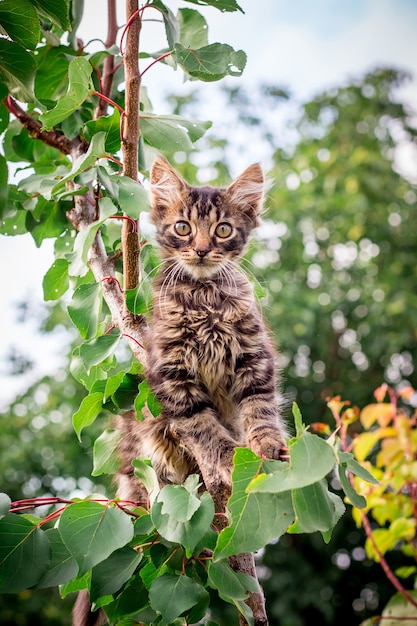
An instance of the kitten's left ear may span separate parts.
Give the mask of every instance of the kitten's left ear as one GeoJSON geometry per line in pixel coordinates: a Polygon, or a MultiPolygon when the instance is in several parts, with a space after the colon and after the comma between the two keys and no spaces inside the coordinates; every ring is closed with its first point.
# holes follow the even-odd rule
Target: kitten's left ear
{"type": "Polygon", "coordinates": [[[254,164],[250,166],[227,187],[226,191],[230,198],[231,204],[243,212],[251,219],[253,227],[259,225],[259,219],[262,209],[265,181],[262,169],[259,164],[254,164]]]}
{"type": "Polygon", "coordinates": [[[154,162],[150,173],[151,195],[152,199],[156,202],[160,202],[169,206],[175,200],[177,196],[181,196],[188,188],[187,184],[180,175],[168,161],[161,157],[157,157],[154,162]]]}

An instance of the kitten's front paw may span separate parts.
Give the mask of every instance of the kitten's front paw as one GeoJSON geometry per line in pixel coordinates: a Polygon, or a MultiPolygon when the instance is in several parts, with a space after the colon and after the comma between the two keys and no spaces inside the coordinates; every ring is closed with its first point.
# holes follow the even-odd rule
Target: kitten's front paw
{"type": "Polygon", "coordinates": [[[259,456],[269,459],[285,461],[289,461],[289,453],[285,441],[280,432],[274,429],[269,430],[271,431],[259,433],[253,433],[252,437],[248,438],[248,444],[252,451],[259,456]]]}

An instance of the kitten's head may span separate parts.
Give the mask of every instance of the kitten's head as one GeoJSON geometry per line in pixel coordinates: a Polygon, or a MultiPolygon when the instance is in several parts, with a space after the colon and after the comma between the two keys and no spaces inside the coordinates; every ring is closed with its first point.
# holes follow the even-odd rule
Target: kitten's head
{"type": "Polygon", "coordinates": [[[157,229],[157,240],[165,257],[176,261],[189,276],[197,280],[211,277],[220,272],[223,266],[239,257],[243,252],[251,231],[258,223],[263,201],[264,178],[260,164],[255,164],[249,167],[226,188],[215,188],[209,186],[195,187],[188,185],[169,163],[164,158],[156,158],[151,171],[151,218],[157,229]]]}

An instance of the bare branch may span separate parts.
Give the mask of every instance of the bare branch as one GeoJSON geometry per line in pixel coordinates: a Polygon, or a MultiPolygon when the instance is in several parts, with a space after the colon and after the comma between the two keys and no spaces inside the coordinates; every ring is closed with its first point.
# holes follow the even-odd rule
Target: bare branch
{"type": "MultiPolygon", "coordinates": [[[[139,38],[141,27],[141,19],[138,8],[138,0],[126,0],[126,17],[129,24],[126,35],[126,47],[124,55],[126,88],[125,93],[125,115],[123,121],[123,139],[122,143],[124,167],[124,174],[136,181],[138,180],[138,152],[139,130],[139,106],[140,78],[138,61],[139,53],[139,38]]],[[[125,219],[122,229],[122,242],[124,270],[124,290],[132,289],[137,286],[139,278],[139,233],[134,232],[131,224],[125,219]]]]}
{"type": "Polygon", "coordinates": [[[33,138],[38,139],[48,145],[57,149],[64,154],[71,155],[75,142],[79,147],[81,144],[83,153],[87,151],[88,145],[86,141],[78,137],[74,140],[70,140],[64,135],[59,133],[54,129],[50,131],[43,131],[41,123],[22,109],[9,94],[4,101],[5,105],[10,111],[28,131],[33,138]]]}
{"type": "MultiPolygon", "coordinates": [[[[110,55],[104,60],[103,73],[101,81],[101,94],[110,99],[113,84],[115,63],[114,55],[110,55]]],[[[118,30],[116,8],[116,0],[108,0],[108,29],[107,38],[105,44],[106,49],[110,48],[115,44],[118,30]]],[[[101,97],[94,114],[94,120],[101,116],[106,115],[108,107],[107,102],[101,97]]]]}

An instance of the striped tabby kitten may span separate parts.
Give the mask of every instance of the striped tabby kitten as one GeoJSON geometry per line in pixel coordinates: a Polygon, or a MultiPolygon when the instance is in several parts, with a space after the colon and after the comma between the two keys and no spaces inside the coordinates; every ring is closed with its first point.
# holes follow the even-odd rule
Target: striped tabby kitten
{"type": "Polygon", "coordinates": [[[285,445],[286,432],[280,413],[276,384],[274,351],[269,335],[255,301],[251,284],[237,265],[253,228],[257,225],[262,206],[264,179],[259,164],[250,166],[228,188],[190,187],[165,159],[157,158],[151,172],[151,218],[157,229],[157,239],[164,260],[154,286],[153,317],[147,337],[147,375],[150,385],[164,409],[159,418],[147,417],[142,423],[129,413],[119,420],[124,434],[121,446],[122,466],[118,477],[119,497],[134,501],[143,495],[139,481],[133,475],[131,460],[140,455],[151,460],[162,484],[183,482],[189,473],[200,472],[206,487],[219,507],[223,507],[230,492],[232,458],[235,446],[249,446],[256,454],[279,460],[285,445]]]}

